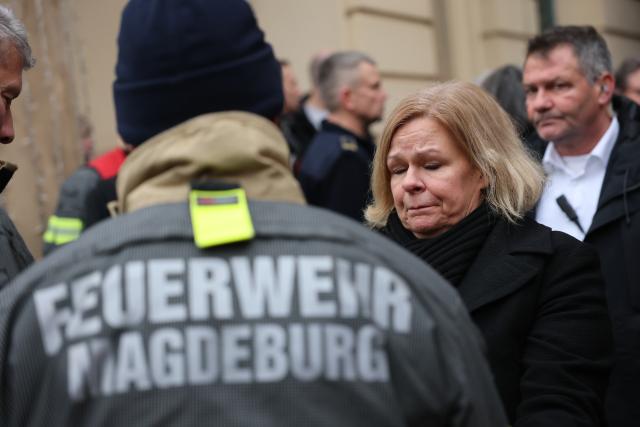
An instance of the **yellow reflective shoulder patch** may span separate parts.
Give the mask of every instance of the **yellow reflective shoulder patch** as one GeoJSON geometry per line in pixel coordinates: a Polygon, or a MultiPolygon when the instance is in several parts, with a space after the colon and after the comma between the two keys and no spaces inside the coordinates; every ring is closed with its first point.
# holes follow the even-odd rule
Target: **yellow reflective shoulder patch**
{"type": "Polygon", "coordinates": [[[255,236],[255,232],[250,214],[245,191],[241,188],[220,190],[206,190],[192,189],[189,195],[190,211],[195,243],[200,248],[204,248],[242,241],[249,240],[255,236]]]}
{"type": "Polygon", "coordinates": [[[76,240],[80,235],[83,229],[83,222],[79,218],[67,217],[59,217],[53,214],[49,219],[47,229],[43,237],[44,242],[47,243],[57,245],[62,245],[76,240]]]}

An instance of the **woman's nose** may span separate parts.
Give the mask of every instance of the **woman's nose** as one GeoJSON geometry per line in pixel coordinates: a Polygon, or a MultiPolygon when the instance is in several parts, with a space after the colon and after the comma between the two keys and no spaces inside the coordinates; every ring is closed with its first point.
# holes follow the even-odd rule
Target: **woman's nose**
{"type": "Polygon", "coordinates": [[[403,187],[405,191],[410,192],[416,192],[423,191],[425,187],[424,181],[420,178],[418,168],[410,167],[406,172],[403,181],[403,187]]]}

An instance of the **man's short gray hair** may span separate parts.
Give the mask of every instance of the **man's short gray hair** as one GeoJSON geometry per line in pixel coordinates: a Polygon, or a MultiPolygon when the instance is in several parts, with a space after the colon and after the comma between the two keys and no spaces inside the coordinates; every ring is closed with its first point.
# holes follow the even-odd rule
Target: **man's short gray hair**
{"type": "Polygon", "coordinates": [[[593,83],[605,72],[612,73],[613,68],[610,52],[603,37],[591,26],[557,26],[549,29],[529,40],[527,51],[527,58],[536,54],[546,56],[555,48],[564,45],[571,46],[577,58],[582,71],[588,80],[593,83]]]}
{"type": "Polygon", "coordinates": [[[27,70],[35,65],[35,59],[33,58],[31,48],[29,44],[26,30],[23,24],[14,14],[10,8],[0,5],[0,49],[5,49],[6,42],[10,42],[17,50],[22,60],[23,70],[27,70]]]}
{"type": "Polygon", "coordinates": [[[375,61],[365,54],[357,51],[347,51],[335,53],[322,62],[319,72],[319,85],[320,95],[327,108],[330,112],[337,111],[340,107],[340,101],[339,97],[340,89],[345,86],[355,88],[359,83],[358,66],[364,62],[375,65],[375,61]]]}

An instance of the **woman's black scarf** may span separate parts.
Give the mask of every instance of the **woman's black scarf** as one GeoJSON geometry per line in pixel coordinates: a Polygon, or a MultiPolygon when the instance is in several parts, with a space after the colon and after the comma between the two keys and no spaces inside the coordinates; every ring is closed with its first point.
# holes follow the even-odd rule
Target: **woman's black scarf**
{"type": "Polygon", "coordinates": [[[380,231],[428,263],[454,286],[458,286],[482,247],[495,222],[495,218],[485,202],[457,224],[442,234],[432,238],[419,239],[403,226],[395,210],[390,214],[386,226],[380,231]]]}

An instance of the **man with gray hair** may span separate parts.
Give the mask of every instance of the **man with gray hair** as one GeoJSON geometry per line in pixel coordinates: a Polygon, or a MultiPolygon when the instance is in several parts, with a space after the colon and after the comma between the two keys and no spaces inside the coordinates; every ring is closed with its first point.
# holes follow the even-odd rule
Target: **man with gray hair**
{"type": "Polygon", "coordinates": [[[333,54],[322,63],[319,74],[319,83],[320,93],[329,113],[320,130],[313,140],[302,161],[299,179],[307,200],[311,204],[326,208],[348,216],[358,221],[362,221],[364,208],[368,202],[370,169],[374,151],[374,144],[369,133],[369,125],[381,119],[386,98],[375,62],[368,56],[360,52],[348,51],[333,54]]]}
{"type": "MultiPolygon", "coordinates": [[[[11,108],[12,101],[19,96],[22,86],[22,72],[32,67],[34,62],[24,26],[7,7],[0,5],[0,135],[0,143],[5,144],[11,143],[15,137],[11,108]]],[[[6,212],[0,208],[0,251],[2,255],[0,259],[0,288],[32,262],[33,258],[23,240],[6,212]]],[[[17,168],[16,165],[0,160],[0,192],[5,188],[17,168]]]]}
{"type": "Polygon", "coordinates": [[[640,414],[640,395],[637,388],[640,383],[640,306],[640,265],[637,260],[640,249],[640,107],[626,98],[615,95],[610,52],[602,36],[591,26],[568,26],[551,29],[529,40],[523,75],[528,115],[539,135],[528,142],[540,155],[549,180],[536,210],[536,220],[556,230],[563,231],[595,246],[599,253],[605,280],[609,312],[612,320],[615,353],[606,407],[610,427],[637,425],[640,414]]]}
{"type": "Polygon", "coordinates": [[[628,58],[623,61],[617,70],[615,75],[616,83],[616,92],[627,97],[636,103],[640,105],[640,56],[628,58]]]}

